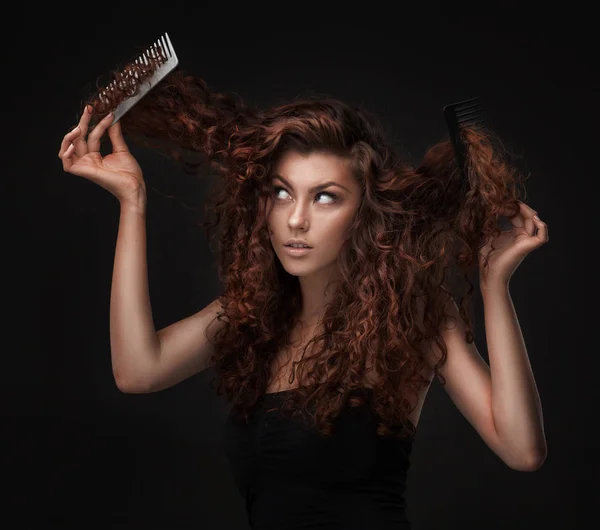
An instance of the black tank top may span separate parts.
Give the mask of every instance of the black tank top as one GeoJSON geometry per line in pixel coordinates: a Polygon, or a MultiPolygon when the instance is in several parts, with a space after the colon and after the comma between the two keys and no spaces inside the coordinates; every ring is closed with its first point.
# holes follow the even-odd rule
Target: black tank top
{"type": "Polygon", "coordinates": [[[375,417],[368,402],[359,407],[351,408],[347,406],[334,421],[335,431],[331,438],[326,438],[313,426],[309,426],[299,418],[285,418],[280,410],[271,410],[280,406],[289,390],[264,395],[250,413],[248,424],[230,412],[224,427],[225,450],[237,487],[245,502],[249,525],[252,530],[284,530],[307,529],[338,530],[409,530],[410,525],[406,515],[404,494],[412,447],[412,438],[400,439],[384,439],[377,436],[375,417]]]}

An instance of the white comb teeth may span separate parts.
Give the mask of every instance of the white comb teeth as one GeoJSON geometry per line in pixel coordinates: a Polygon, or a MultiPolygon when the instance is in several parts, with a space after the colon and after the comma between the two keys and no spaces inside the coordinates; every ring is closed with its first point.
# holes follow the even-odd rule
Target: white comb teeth
{"type": "MultiPolygon", "coordinates": [[[[125,99],[114,110],[114,118],[111,125],[115,123],[158,83],[178,65],[178,59],[172,44],[167,33],[165,33],[136,59],[133,63],[151,65],[150,57],[154,60],[162,60],[152,75],[144,80],[142,84],[138,86],[138,91],[135,95],[125,99]]],[[[102,99],[109,89],[111,91],[117,87],[117,82],[113,81],[98,95],[102,99]]],[[[139,76],[133,70],[129,70],[123,77],[134,77],[138,80],[139,76]]],[[[122,88],[127,84],[121,80],[118,85],[122,88]]]]}

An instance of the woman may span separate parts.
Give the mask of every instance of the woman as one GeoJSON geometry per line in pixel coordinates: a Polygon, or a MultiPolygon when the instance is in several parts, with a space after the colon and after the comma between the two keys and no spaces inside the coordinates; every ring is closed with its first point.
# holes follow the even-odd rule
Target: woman
{"type": "Polygon", "coordinates": [[[403,495],[411,448],[422,407],[434,375],[492,451],[514,470],[533,471],[542,466],[546,453],[541,403],[509,291],[509,280],[525,256],[549,240],[546,226],[531,207],[518,200],[516,173],[506,164],[490,135],[474,129],[465,130],[468,181],[461,177],[449,141],[431,147],[417,168],[402,160],[387,143],[378,122],[364,111],[332,99],[305,98],[263,110],[248,108],[241,100],[211,91],[204,81],[174,70],[115,124],[108,114],[91,129],[92,117],[101,117],[128,94],[114,91],[109,102],[91,98],[76,128],[64,136],[59,153],[65,171],[89,179],[116,196],[120,204],[120,221],[115,256],[110,311],[111,356],[115,382],[123,392],[147,393],[165,389],[211,366],[215,369],[218,395],[225,393],[233,405],[225,430],[226,450],[253,528],[321,528],[368,529],[409,528],[403,495]],[[210,167],[222,177],[211,204],[216,214],[208,232],[219,226],[219,272],[225,292],[199,312],[156,332],[153,323],[147,281],[145,216],[146,188],[141,168],[128,150],[123,131],[135,142],[165,151],[191,173],[210,167]],[[477,273],[483,302],[489,366],[474,345],[468,304],[473,288],[471,273],[477,273]],[[466,292],[452,293],[449,286],[461,277],[467,280],[466,292]],[[103,158],[99,146],[106,131],[113,150],[103,158]],[[500,215],[510,218],[511,229],[502,231],[497,224],[500,215]],[[198,153],[203,157],[198,165],[190,157],[198,153]]]}

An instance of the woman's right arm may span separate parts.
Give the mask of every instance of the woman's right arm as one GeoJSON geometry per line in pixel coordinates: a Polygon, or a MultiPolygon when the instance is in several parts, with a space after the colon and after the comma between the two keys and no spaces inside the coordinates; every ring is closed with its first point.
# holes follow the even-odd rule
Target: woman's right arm
{"type": "MultiPolygon", "coordinates": [[[[146,189],[141,169],[129,151],[122,135],[119,122],[111,126],[112,118],[108,117],[97,125],[86,140],[91,113],[84,111],[78,127],[65,135],[58,155],[62,160],[65,171],[85,178],[103,187],[117,198],[120,204],[120,219],[115,253],[110,303],[110,339],[113,374],[118,388],[123,392],[146,393],[165,389],[209,367],[209,361],[214,347],[209,342],[205,331],[222,308],[217,299],[200,311],[157,332],[154,326],[149,295],[146,250],[146,189]],[[103,158],[100,153],[100,138],[107,129],[114,151],[103,158]]],[[[223,325],[217,320],[213,325],[216,331],[223,325]]]]}
{"type": "MultiPolygon", "coordinates": [[[[117,386],[121,391],[131,393],[148,393],[165,389],[209,367],[209,359],[214,349],[207,339],[206,329],[221,309],[218,299],[193,315],[170,325],[156,332],[154,327],[149,292],[146,252],[146,219],[144,203],[146,198],[141,197],[139,202],[122,204],[115,255],[110,304],[110,336],[112,367],[117,386]]],[[[217,320],[211,331],[222,324],[217,320]]]]}

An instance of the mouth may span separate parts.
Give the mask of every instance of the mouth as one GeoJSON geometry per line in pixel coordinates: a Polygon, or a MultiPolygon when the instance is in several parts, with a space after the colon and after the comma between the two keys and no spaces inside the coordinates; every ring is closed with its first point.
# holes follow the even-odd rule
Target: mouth
{"type": "Polygon", "coordinates": [[[307,254],[312,250],[312,247],[293,247],[289,245],[283,245],[287,253],[293,256],[299,256],[307,254]]]}

